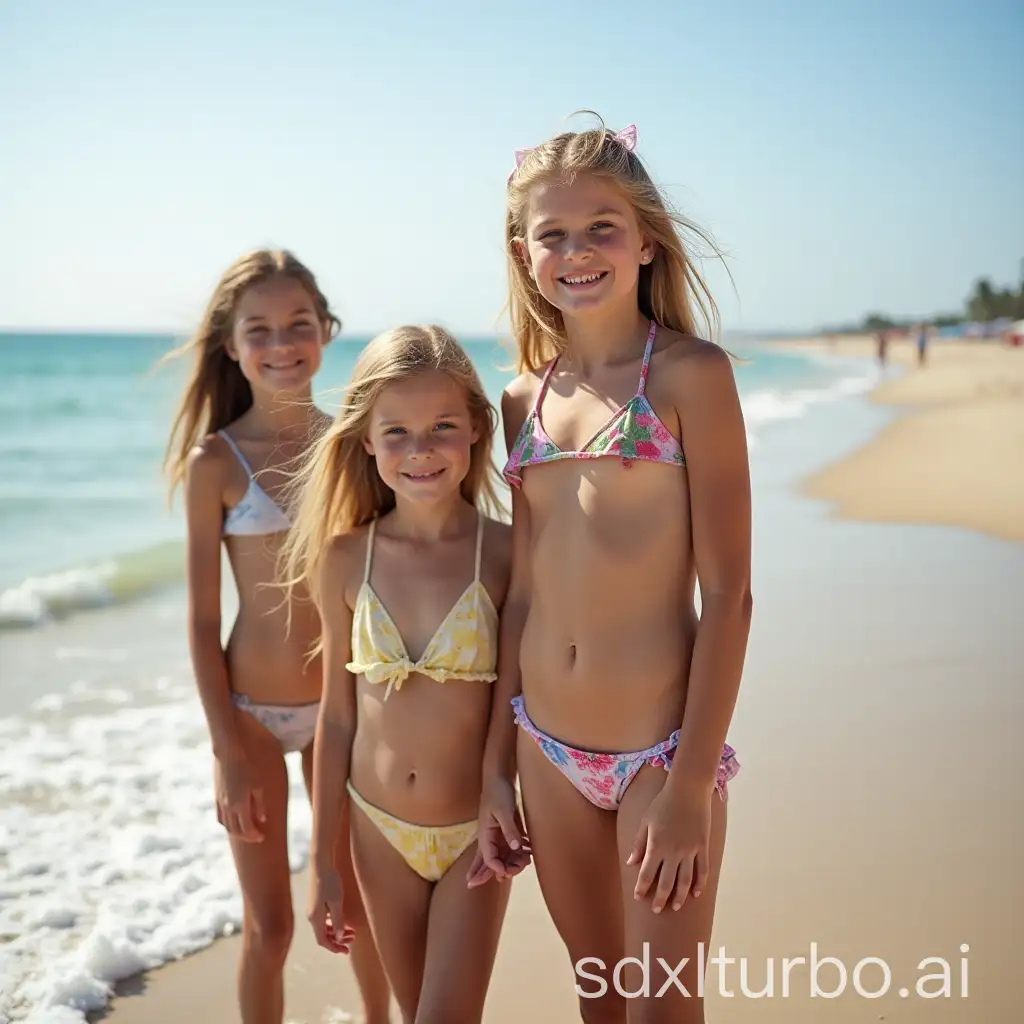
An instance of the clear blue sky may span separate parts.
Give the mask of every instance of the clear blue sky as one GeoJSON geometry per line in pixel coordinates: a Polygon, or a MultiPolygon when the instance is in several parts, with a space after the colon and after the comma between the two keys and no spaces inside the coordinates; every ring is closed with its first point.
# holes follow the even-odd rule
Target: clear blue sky
{"type": "Polygon", "coordinates": [[[641,155],[682,210],[710,230],[728,253],[739,298],[720,267],[706,268],[729,328],[802,328],[856,318],[873,309],[909,315],[959,307],[976,275],[1014,283],[1024,251],[1024,8],[1018,0],[830,2],[616,2],[317,0],[159,3],[137,0],[0,0],[0,326],[179,329],[193,324],[222,267],[249,246],[289,246],[313,268],[352,332],[428,318],[471,333],[492,331],[504,300],[502,245],[503,190],[514,147],[531,145],[558,130],[576,108],[596,109],[612,128],[638,123],[641,155]]]}

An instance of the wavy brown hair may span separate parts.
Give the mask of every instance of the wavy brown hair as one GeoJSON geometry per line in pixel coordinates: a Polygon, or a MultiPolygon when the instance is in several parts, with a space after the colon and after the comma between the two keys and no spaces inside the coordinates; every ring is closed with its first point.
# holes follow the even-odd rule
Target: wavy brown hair
{"type": "Polygon", "coordinates": [[[709,236],[674,210],[664,192],[655,184],[638,156],[622,145],[598,117],[599,128],[559,134],[530,151],[508,181],[505,240],[509,295],[507,308],[518,353],[518,372],[535,370],[566,349],[566,332],[560,311],[543,297],[517,251],[517,243],[525,244],[527,215],[531,190],[537,183],[569,179],[582,172],[610,179],[627,197],[642,229],[657,244],[653,262],[640,266],[638,304],[644,316],[682,334],[714,336],[718,328],[718,311],[708,287],[693,263],[692,248],[683,239],[690,237],[705,242],[716,256],[722,256],[709,236]]]}
{"type": "Polygon", "coordinates": [[[281,548],[279,577],[290,594],[302,583],[318,601],[318,577],[331,540],[395,508],[395,493],[380,479],[375,460],[364,447],[372,410],[379,395],[389,385],[433,370],[446,374],[462,388],[478,438],[471,446],[470,467],[460,489],[464,500],[485,512],[501,512],[497,491],[498,473],[492,459],[493,442],[498,420],[497,412],[487,397],[474,364],[455,338],[439,326],[401,326],[375,337],[360,353],[336,419],[312,448],[288,487],[295,493],[296,516],[281,548]]]}
{"type": "Polygon", "coordinates": [[[184,345],[167,354],[161,362],[176,358],[191,357],[192,367],[174,419],[163,463],[171,495],[183,480],[189,452],[204,436],[222,429],[237,419],[253,405],[252,391],[237,362],[228,355],[227,344],[233,330],[236,309],[244,291],[279,276],[292,278],[307,292],[328,341],[341,329],[341,322],[333,313],[312,272],[289,251],[260,249],[243,255],[223,273],[208,303],[198,329],[184,345]]]}

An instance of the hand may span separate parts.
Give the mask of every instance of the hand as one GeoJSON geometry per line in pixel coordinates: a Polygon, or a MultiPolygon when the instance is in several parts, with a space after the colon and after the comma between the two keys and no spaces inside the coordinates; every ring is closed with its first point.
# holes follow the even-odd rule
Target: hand
{"type": "Polygon", "coordinates": [[[652,886],[657,882],[651,903],[653,913],[659,913],[669,904],[675,912],[680,910],[689,895],[699,897],[708,877],[711,818],[711,801],[714,790],[695,786],[674,787],[670,780],[652,801],[640,824],[627,865],[642,863],[633,894],[639,900],[648,897],[652,886]]]}
{"type": "Polygon", "coordinates": [[[229,834],[248,842],[262,842],[264,838],[262,827],[266,821],[266,814],[263,789],[255,785],[250,764],[243,752],[226,757],[216,757],[214,766],[215,796],[218,820],[229,834]]]}
{"type": "Polygon", "coordinates": [[[478,817],[477,851],[467,874],[467,885],[471,888],[484,884],[493,878],[503,882],[520,873],[530,864],[531,848],[519,815],[512,783],[507,778],[495,778],[484,785],[478,817]]]}
{"type": "Polygon", "coordinates": [[[317,944],[333,953],[349,954],[355,932],[354,928],[344,923],[343,901],[343,890],[339,873],[332,867],[310,867],[310,887],[308,919],[313,928],[317,944]]]}

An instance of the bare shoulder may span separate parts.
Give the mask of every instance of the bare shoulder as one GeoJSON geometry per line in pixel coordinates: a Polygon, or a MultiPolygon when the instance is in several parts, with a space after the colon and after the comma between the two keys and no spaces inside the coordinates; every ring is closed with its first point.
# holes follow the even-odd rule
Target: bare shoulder
{"type": "Polygon", "coordinates": [[[354,607],[358,591],[361,585],[368,532],[368,527],[362,526],[333,537],[327,545],[319,569],[314,589],[318,592],[322,615],[328,616],[341,610],[342,606],[354,607]]]}
{"type": "Polygon", "coordinates": [[[200,472],[210,472],[213,466],[222,467],[229,452],[227,443],[217,432],[206,435],[196,442],[188,456],[189,467],[196,466],[200,472]]]}
{"type": "Polygon", "coordinates": [[[484,521],[483,557],[497,564],[511,564],[512,550],[512,531],[511,524],[487,517],[484,521]]]}
{"type": "Polygon", "coordinates": [[[190,494],[208,494],[215,491],[219,494],[223,486],[229,452],[225,441],[218,434],[209,434],[197,442],[190,451],[185,462],[185,482],[186,492],[190,494]]]}
{"type": "Polygon", "coordinates": [[[499,611],[502,607],[507,594],[512,568],[512,532],[510,524],[487,518],[484,523],[483,547],[481,561],[481,577],[491,596],[494,605],[499,611]]]}
{"type": "Polygon", "coordinates": [[[541,385],[544,373],[544,367],[535,370],[525,371],[516,376],[505,388],[505,394],[516,400],[524,400],[528,401],[535,397],[541,385]]]}
{"type": "Polygon", "coordinates": [[[505,387],[502,396],[502,411],[505,418],[517,417],[523,420],[539,393],[543,377],[543,369],[521,373],[505,387]]]}
{"type": "Polygon", "coordinates": [[[360,526],[344,533],[335,535],[328,544],[324,556],[324,575],[331,581],[339,581],[346,585],[357,566],[361,569],[365,557],[368,534],[368,526],[360,526]]]}
{"type": "Polygon", "coordinates": [[[660,357],[664,373],[671,375],[683,374],[717,374],[726,373],[732,376],[732,364],[729,354],[720,345],[705,339],[662,328],[659,334],[659,344],[656,351],[660,357]]]}
{"type": "Polygon", "coordinates": [[[659,366],[656,386],[661,394],[675,405],[682,415],[688,407],[714,408],[722,399],[736,394],[736,384],[732,361],[728,353],[719,345],[703,339],[666,330],[659,352],[659,366]]]}

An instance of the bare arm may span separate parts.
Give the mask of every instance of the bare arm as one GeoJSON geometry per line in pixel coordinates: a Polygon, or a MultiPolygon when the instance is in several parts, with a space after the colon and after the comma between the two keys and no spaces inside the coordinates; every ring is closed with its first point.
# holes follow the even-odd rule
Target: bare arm
{"type": "Polygon", "coordinates": [[[354,537],[350,534],[335,540],[325,559],[318,588],[318,601],[322,623],[324,684],[314,743],[313,776],[313,831],[310,854],[310,863],[325,872],[333,871],[335,851],[347,794],[351,752],[356,726],[355,679],[346,666],[351,659],[352,612],[345,599],[345,585],[351,560],[354,537]]]}
{"type": "MultiPolygon", "coordinates": [[[[485,884],[492,878],[508,879],[523,871],[529,862],[529,841],[523,830],[515,796],[516,758],[516,727],[510,701],[521,691],[520,648],[529,603],[529,543],[530,531],[528,506],[520,491],[512,488],[512,519],[509,582],[500,618],[497,678],[492,688],[492,706],[482,765],[482,786],[476,856],[467,874],[469,888],[485,884]]],[[[518,377],[502,396],[502,415],[507,449],[511,450],[526,415],[528,381],[518,377]]]]}
{"type": "Polygon", "coordinates": [[[692,532],[702,609],[691,661],[688,689],[678,749],[670,774],[673,783],[713,787],[735,705],[745,659],[752,608],[750,571],[751,553],[751,499],[745,427],[731,365],[726,354],[710,344],[679,362],[678,406],[689,479],[692,532]]]}
{"type": "Polygon", "coordinates": [[[214,755],[219,759],[237,757],[242,751],[230,697],[230,683],[221,637],[221,537],[223,513],[221,464],[215,452],[202,444],[192,452],[188,461],[184,486],[187,526],[188,635],[192,663],[200,698],[208,725],[214,755]]]}
{"type": "MultiPolygon", "coordinates": [[[[485,780],[499,777],[512,782],[516,774],[516,728],[511,708],[511,700],[521,692],[521,678],[519,665],[521,638],[526,619],[530,593],[529,554],[530,527],[528,506],[519,489],[512,488],[512,555],[510,581],[500,621],[497,679],[493,687],[490,723],[484,752],[483,773],[485,780]]],[[[526,415],[524,398],[506,391],[502,397],[502,416],[507,450],[511,450],[526,415]]]]}

